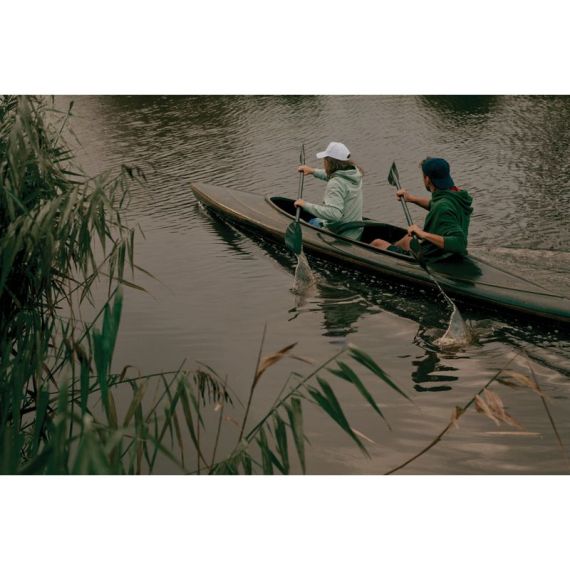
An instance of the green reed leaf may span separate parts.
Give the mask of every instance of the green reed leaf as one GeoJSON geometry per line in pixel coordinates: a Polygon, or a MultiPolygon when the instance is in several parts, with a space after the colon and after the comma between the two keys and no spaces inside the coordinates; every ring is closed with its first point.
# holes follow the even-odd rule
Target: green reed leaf
{"type": "Polygon", "coordinates": [[[281,464],[283,467],[284,473],[287,474],[290,472],[290,467],[288,451],[287,433],[286,424],[277,413],[274,416],[274,430],[277,447],[277,450],[281,458],[281,464]]]}
{"type": "Polygon", "coordinates": [[[322,389],[322,392],[312,387],[308,387],[307,390],[317,405],[324,411],[350,436],[365,455],[369,456],[368,452],[363,444],[352,429],[333,390],[327,382],[317,376],[317,380],[322,389]]]}
{"type": "Polygon", "coordinates": [[[136,410],[141,408],[141,403],[144,397],[146,390],[147,384],[143,382],[139,385],[135,383],[134,394],[124,419],[123,422],[123,427],[127,427],[135,414],[136,410]]]}
{"type": "Polygon", "coordinates": [[[252,461],[250,456],[244,453],[241,457],[241,463],[244,469],[244,474],[248,475],[252,475],[253,473],[253,468],[252,461]]]}
{"type": "Polygon", "coordinates": [[[34,431],[29,455],[34,456],[37,454],[39,447],[40,439],[45,429],[45,424],[46,414],[49,403],[49,393],[46,387],[42,386],[39,391],[37,399],[36,417],[34,423],[34,431]]]}
{"type": "Polygon", "coordinates": [[[351,347],[349,352],[352,358],[367,368],[388,385],[408,400],[412,400],[400,389],[374,360],[366,353],[354,347],[351,347]]]}
{"type": "Polygon", "coordinates": [[[292,397],[290,403],[285,405],[286,410],[293,435],[293,438],[303,473],[306,473],[305,451],[304,444],[304,438],[303,419],[301,402],[299,398],[292,397]]]}
{"type": "Polygon", "coordinates": [[[259,431],[259,435],[257,439],[258,445],[261,452],[262,460],[262,468],[264,474],[273,474],[273,463],[269,449],[269,446],[266,434],[265,433],[265,429],[262,427],[259,431]]]}
{"type": "Polygon", "coordinates": [[[342,379],[354,385],[365,399],[384,420],[387,424],[390,427],[388,422],[372,396],[358,376],[347,364],[341,361],[337,362],[339,368],[338,370],[330,368],[327,369],[328,371],[342,379]]]}

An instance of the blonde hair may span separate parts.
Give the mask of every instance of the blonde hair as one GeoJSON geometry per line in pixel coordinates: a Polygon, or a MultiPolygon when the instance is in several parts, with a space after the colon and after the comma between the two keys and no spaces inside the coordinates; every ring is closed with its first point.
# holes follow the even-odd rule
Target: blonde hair
{"type": "Polygon", "coordinates": [[[354,162],[350,160],[340,160],[330,157],[324,157],[324,165],[326,174],[329,178],[337,171],[341,170],[345,170],[358,169],[364,176],[364,170],[354,162]]]}

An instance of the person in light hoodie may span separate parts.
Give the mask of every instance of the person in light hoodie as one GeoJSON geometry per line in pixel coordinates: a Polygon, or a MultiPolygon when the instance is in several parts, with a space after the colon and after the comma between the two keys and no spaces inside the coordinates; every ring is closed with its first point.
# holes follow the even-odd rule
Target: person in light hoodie
{"type": "MultiPolygon", "coordinates": [[[[335,226],[349,222],[361,222],[363,207],[363,171],[350,158],[350,150],[341,142],[331,142],[326,150],[316,154],[317,158],[323,159],[323,168],[319,169],[304,165],[298,166],[298,171],[306,175],[310,175],[327,182],[324,198],[322,204],[314,204],[302,199],[295,200],[294,206],[301,208],[314,216],[309,223],[315,226],[329,229],[334,232],[335,226]]],[[[350,227],[340,232],[342,236],[358,240],[362,233],[362,227],[350,227]]]]}

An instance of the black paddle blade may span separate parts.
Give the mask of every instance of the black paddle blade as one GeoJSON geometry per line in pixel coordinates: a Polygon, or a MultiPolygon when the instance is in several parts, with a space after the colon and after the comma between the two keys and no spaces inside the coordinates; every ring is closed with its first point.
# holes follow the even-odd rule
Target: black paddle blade
{"type": "Polygon", "coordinates": [[[388,175],[388,180],[389,184],[398,188],[399,188],[400,184],[399,179],[399,175],[395,162],[393,162],[388,175]]]}
{"type": "Polygon", "coordinates": [[[285,234],[285,243],[286,247],[296,255],[300,255],[302,251],[302,232],[300,224],[297,222],[292,222],[287,228],[285,234]]]}

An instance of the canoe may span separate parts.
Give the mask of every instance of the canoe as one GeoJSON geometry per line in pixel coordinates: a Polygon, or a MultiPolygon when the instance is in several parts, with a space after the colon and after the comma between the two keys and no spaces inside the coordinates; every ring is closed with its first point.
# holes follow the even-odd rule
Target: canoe
{"type": "MultiPolygon", "coordinates": [[[[448,259],[428,263],[428,267],[443,289],[451,298],[464,300],[479,305],[484,304],[517,313],[562,322],[570,322],[570,299],[549,290],[519,275],[506,271],[472,255],[464,257],[455,256],[448,259]]],[[[428,288],[437,288],[417,261],[409,256],[376,248],[368,244],[374,239],[379,238],[394,242],[406,233],[406,229],[367,219],[360,242],[307,224],[309,217],[304,211],[301,218],[304,250],[311,254],[341,262],[354,268],[428,288]]],[[[287,226],[294,220],[295,210],[292,199],[280,196],[266,196],[204,183],[191,183],[191,188],[197,199],[210,211],[227,221],[277,242],[284,243],[284,236],[287,226]]]]}

